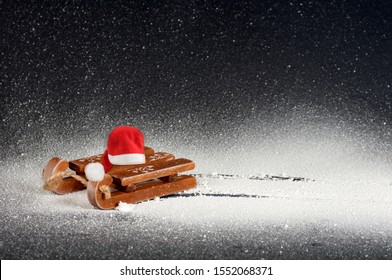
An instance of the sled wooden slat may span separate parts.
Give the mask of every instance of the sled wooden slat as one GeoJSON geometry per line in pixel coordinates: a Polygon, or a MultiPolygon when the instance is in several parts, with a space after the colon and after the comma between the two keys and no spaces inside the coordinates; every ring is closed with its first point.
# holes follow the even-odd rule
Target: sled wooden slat
{"type": "MultiPolygon", "coordinates": [[[[163,161],[154,163],[146,164],[142,166],[137,167],[123,166],[116,166],[115,170],[109,172],[113,179],[116,183],[122,186],[131,186],[143,182],[154,179],[158,179],[164,177],[172,176],[182,172],[186,172],[195,168],[194,162],[187,159],[182,158],[169,161],[163,161]]],[[[166,177],[166,181],[169,181],[166,177]]]]}
{"type": "Polygon", "coordinates": [[[91,204],[97,208],[102,209],[112,209],[118,206],[119,202],[130,203],[136,203],[156,198],[170,195],[179,192],[187,190],[196,186],[197,183],[195,178],[187,175],[174,177],[170,183],[166,183],[161,181],[152,181],[143,185],[138,187],[134,192],[123,192],[119,191],[111,193],[111,198],[105,200],[103,193],[100,192],[99,187],[101,186],[110,185],[112,179],[109,175],[105,175],[105,179],[100,182],[89,182],[87,187],[88,193],[88,198],[91,204]]]}
{"type": "Polygon", "coordinates": [[[86,186],[82,184],[82,183],[71,177],[66,177],[68,178],[63,178],[62,180],[56,189],[52,190],[57,194],[58,194],[62,195],[78,191],[85,190],[86,188],[86,186]]]}
{"type": "MultiPolygon", "coordinates": [[[[101,162],[103,154],[98,154],[100,155],[95,155],[90,157],[82,158],[70,161],[69,164],[70,169],[71,169],[78,173],[84,173],[84,169],[87,164],[95,162],[101,162]]],[[[146,159],[147,161],[149,156],[153,156],[155,152],[154,151],[152,148],[144,146],[144,150],[146,157],[146,159]]]]}
{"type": "Polygon", "coordinates": [[[116,173],[121,172],[125,169],[143,168],[154,163],[162,162],[171,161],[175,159],[175,157],[173,154],[162,152],[156,152],[156,153],[152,155],[146,156],[146,163],[142,164],[130,165],[122,165],[124,166],[118,165],[113,165],[108,174],[111,175],[116,173]]]}

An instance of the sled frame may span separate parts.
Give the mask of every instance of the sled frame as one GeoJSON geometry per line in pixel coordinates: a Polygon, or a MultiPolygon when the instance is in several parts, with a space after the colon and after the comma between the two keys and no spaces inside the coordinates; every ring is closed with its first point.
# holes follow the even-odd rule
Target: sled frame
{"type": "MultiPolygon", "coordinates": [[[[179,175],[179,173],[185,172],[195,169],[195,164],[191,160],[183,158],[175,159],[173,154],[162,152],[156,152],[149,147],[145,147],[146,157],[146,163],[144,164],[121,166],[114,165],[110,171],[105,175],[103,180],[99,182],[88,181],[86,185],[72,177],[62,178],[52,191],[58,194],[65,194],[86,189],[89,202],[98,209],[112,209],[118,206],[119,202],[130,203],[136,203],[169,195],[196,187],[197,183],[196,179],[192,176],[188,175],[179,175]],[[107,192],[102,192],[103,186],[107,192]]],[[[71,169],[81,178],[85,178],[84,169],[86,165],[92,162],[100,162],[102,155],[95,156],[74,160],[70,162],[56,157],[51,159],[45,167],[42,174],[44,181],[48,180],[52,176],[58,173],[71,169]]]]}

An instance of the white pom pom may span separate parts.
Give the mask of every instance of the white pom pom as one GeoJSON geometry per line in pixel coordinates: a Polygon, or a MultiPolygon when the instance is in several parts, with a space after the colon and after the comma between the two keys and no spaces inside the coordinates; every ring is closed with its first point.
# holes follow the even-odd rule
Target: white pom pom
{"type": "Polygon", "coordinates": [[[91,181],[98,182],[103,180],[105,174],[103,165],[100,163],[89,163],[85,168],[85,173],[88,180],[91,181]]]}

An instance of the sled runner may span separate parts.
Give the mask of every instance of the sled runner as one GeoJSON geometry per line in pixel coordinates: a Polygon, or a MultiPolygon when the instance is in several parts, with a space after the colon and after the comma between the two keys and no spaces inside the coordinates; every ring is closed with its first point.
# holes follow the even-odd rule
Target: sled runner
{"type": "Polygon", "coordinates": [[[190,160],[181,158],[176,160],[173,154],[162,152],[155,152],[150,147],[145,147],[146,163],[134,165],[113,166],[100,182],[87,181],[84,172],[84,168],[90,163],[101,161],[102,155],[98,155],[86,158],[79,159],[68,162],[59,158],[52,158],[46,165],[43,170],[44,188],[52,191],[58,194],[63,194],[83,190],[87,188],[88,198],[91,204],[100,209],[111,209],[116,207],[120,202],[131,203],[135,203],[160,197],[183,191],[192,188],[196,186],[196,180],[193,176],[183,175],[178,175],[178,173],[189,171],[195,168],[195,164],[190,160]]]}

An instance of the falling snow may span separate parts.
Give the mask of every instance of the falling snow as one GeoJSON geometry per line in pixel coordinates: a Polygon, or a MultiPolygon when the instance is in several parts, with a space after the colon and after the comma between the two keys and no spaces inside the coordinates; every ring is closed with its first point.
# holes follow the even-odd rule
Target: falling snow
{"type": "MultiPolygon", "coordinates": [[[[0,14],[2,19],[0,72],[2,204],[0,258],[206,258],[357,258],[392,258],[390,212],[392,181],[392,7],[389,1],[247,1],[222,1],[147,1],[140,3],[125,1],[105,1],[97,3],[60,2],[2,3],[0,14]],[[132,206],[130,211],[98,211],[89,205],[84,192],[63,196],[57,196],[42,190],[41,169],[50,158],[56,156],[69,160],[103,153],[107,135],[112,128],[123,123],[141,127],[149,147],[194,160],[199,174],[238,174],[234,180],[199,178],[199,186],[193,192],[132,206]],[[251,181],[247,178],[261,174],[285,174],[313,179],[308,182],[251,181]]],[[[122,205],[119,210],[125,210],[130,206],[122,205]]]]}

